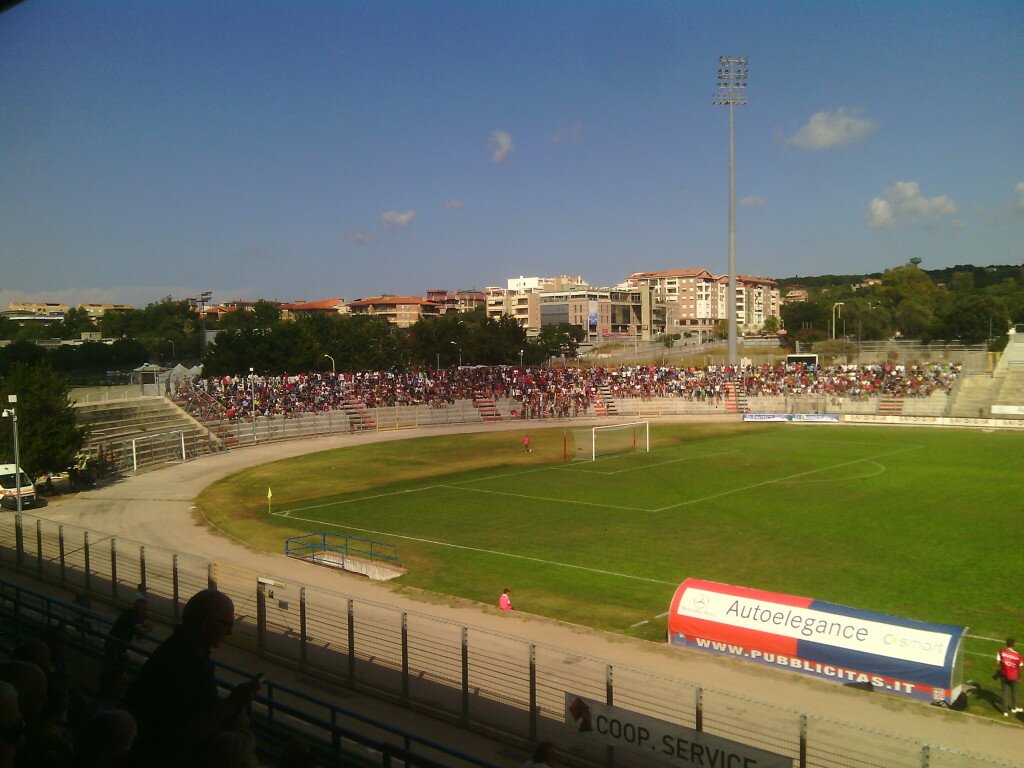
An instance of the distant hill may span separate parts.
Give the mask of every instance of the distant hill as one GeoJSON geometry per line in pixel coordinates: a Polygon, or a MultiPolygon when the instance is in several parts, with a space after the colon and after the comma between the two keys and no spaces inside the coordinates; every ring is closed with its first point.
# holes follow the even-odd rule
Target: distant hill
{"type": "MultiPolygon", "coordinates": [[[[1024,265],[997,265],[987,266],[957,265],[949,268],[930,270],[922,270],[935,282],[941,284],[948,283],[956,272],[972,273],[975,287],[980,289],[1000,283],[1007,278],[1016,279],[1024,275],[1024,265]]],[[[776,279],[781,290],[797,285],[810,288],[825,288],[835,286],[848,286],[860,283],[869,278],[883,278],[883,272],[841,275],[828,274],[816,276],[796,276],[776,279]]]]}

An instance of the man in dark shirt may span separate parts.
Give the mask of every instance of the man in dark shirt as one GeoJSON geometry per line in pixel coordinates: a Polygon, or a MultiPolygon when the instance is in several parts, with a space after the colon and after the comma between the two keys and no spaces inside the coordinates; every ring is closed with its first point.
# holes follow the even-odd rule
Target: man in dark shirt
{"type": "Polygon", "coordinates": [[[202,590],[189,600],[182,612],[182,624],[156,649],[127,693],[126,708],[135,715],[139,728],[138,759],[149,765],[179,764],[177,760],[190,752],[215,733],[245,724],[246,708],[260,688],[259,677],[237,685],[225,699],[219,699],[210,653],[232,631],[234,620],[233,603],[227,595],[216,590],[202,590]]]}
{"type": "Polygon", "coordinates": [[[134,600],[133,605],[123,611],[113,625],[105,641],[104,650],[106,660],[110,663],[119,663],[123,665],[127,662],[127,647],[137,640],[141,640],[151,628],[147,620],[148,603],[146,598],[134,600]]]}

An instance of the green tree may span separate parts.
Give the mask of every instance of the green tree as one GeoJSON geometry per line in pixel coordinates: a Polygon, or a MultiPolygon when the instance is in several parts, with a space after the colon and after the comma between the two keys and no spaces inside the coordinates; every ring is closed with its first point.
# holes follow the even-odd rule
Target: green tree
{"type": "Polygon", "coordinates": [[[766,318],[762,327],[763,331],[768,334],[774,334],[778,332],[779,328],[779,319],[773,315],[766,318]]]}
{"type": "Polygon", "coordinates": [[[896,309],[894,316],[896,327],[903,338],[913,339],[930,340],[936,318],[931,306],[922,298],[909,298],[902,301],[896,309]]]}
{"type": "MultiPolygon", "coordinates": [[[[75,411],[68,398],[68,384],[46,364],[27,365],[18,363],[0,382],[0,395],[6,408],[9,394],[17,395],[16,411],[18,423],[19,450],[21,466],[32,478],[48,471],[61,471],[70,466],[85,440],[85,430],[78,425],[75,411]]],[[[13,462],[13,430],[4,433],[0,441],[0,448],[5,458],[13,462]]]]}
{"type": "Polygon", "coordinates": [[[557,356],[574,357],[580,344],[586,337],[586,331],[580,326],[568,323],[560,323],[556,325],[546,325],[541,327],[539,335],[533,342],[540,360],[545,360],[557,356]]]}
{"type": "Polygon", "coordinates": [[[82,333],[95,330],[95,326],[91,317],[83,307],[73,307],[68,310],[63,320],[58,327],[57,332],[60,338],[65,339],[80,339],[82,333]]]}

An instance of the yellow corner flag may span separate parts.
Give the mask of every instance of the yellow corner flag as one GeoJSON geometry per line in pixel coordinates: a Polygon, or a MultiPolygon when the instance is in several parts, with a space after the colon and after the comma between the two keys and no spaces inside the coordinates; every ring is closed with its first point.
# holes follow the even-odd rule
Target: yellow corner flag
{"type": "Polygon", "coordinates": [[[273,497],[272,491],[270,487],[268,487],[267,498],[269,499],[273,497]]]}

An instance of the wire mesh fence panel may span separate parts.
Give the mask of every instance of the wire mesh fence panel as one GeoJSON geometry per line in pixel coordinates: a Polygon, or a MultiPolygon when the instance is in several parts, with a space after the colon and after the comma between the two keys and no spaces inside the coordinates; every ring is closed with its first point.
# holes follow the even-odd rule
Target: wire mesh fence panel
{"type": "Polygon", "coordinates": [[[141,550],[140,546],[130,541],[122,541],[117,543],[116,550],[117,598],[126,602],[133,602],[135,595],[138,591],[142,581],[141,550]]]}
{"type": "Polygon", "coordinates": [[[416,701],[428,703],[450,713],[460,713],[462,697],[462,656],[461,627],[410,614],[408,618],[408,685],[410,697],[416,701]]]}
{"type": "Polygon", "coordinates": [[[922,765],[922,746],[911,740],[865,728],[853,728],[848,724],[840,723],[822,718],[808,717],[807,730],[807,768],[918,768],[922,765]]]}
{"type": "Polygon", "coordinates": [[[1021,762],[1012,763],[997,761],[980,755],[937,747],[928,747],[928,768],[1020,768],[1021,762]]]}
{"type": "Polygon", "coordinates": [[[614,705],[641,714],[661,720],[694,729],[696,723],[696,686],[691,684],[683,684],[679,681],[624,667],[615,667],[614,672],[613,695],[614,705]]]}
{"type": "Polygon", "coordinates": [[[146,589],[150,613],[157,616],[161,616],[170,621],[176,621],[180,616],[180,610],[183,604],[183,597],[178,593],[176,604],[175,585],[174,560],[172,553],[153,548],[146,548],[146,589]]]}
{"type": "Polygon", "coordinates": [[[364,604],[357,604],[354,612],[353,632],[355,659],[358,679],[362,682],[389,692],[401,694],[402,690],[402,670],[400,624],[400,616],[396,613],[391,616],[364,604]]]}
{"type": "Polygon", "coordinates": [[[723,691],[705,688],[701,691],[703,731],[733,741],[746,744],[775,754],[795,757],[799,754],[800,738],[800,713],[775,706],[766,702],[723,691]]]}
{"type": "Polygon", "coordinates": [[[467,705],[470,717],[475,721],[501,728],[521,736],[527,736],[529,732],[530,673],[528,645],[516,639],[470,629],[467,633],[467,705]]]}
{"type": "Polygon", "coordinates": [[[566,693],[604,702],[607,696],[607,665],[594,659],[573,654],[563,649],[539,646],[536,650],[538,717],[560,722],[564,721],[566,693]]]}

